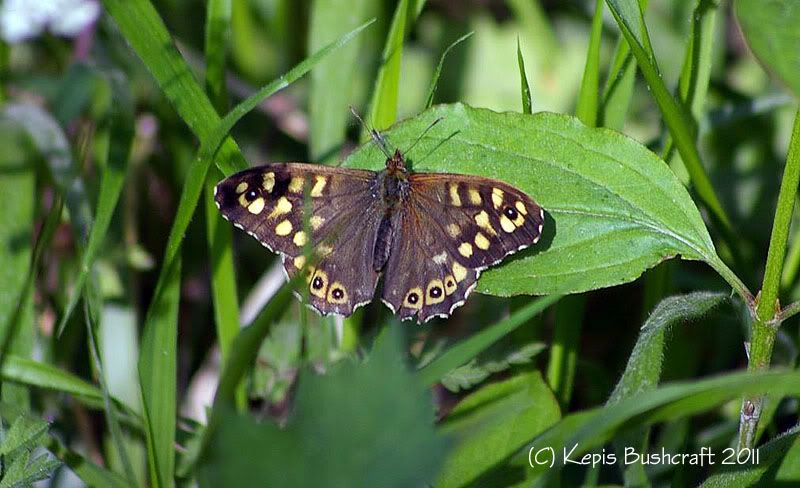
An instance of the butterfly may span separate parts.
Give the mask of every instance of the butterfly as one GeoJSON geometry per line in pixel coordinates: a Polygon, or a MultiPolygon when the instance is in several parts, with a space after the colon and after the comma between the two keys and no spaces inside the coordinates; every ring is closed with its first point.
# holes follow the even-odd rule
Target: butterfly
{"type": "Polygon", "coordinates": [[[544,210],[525,193],[502,181],[477,176],[445,173],[416,173],[408,170],[403,154],[397,149],[393,153],[382,147],[387,157],[384,170],[378,172],[301,163],[275,163],[244,170],[221,181],[215,188],[215,201],[223,217],[255,238],[268,249],[282,255],[282,263],[288,279],[305,272],[309,305],[321,314],[349,315],[373,299],[380,277],[384,276],[381,298],[384,304],[403,320],[416,318],[419,323],[437,317],[447,317],[465,301],[474,288],[482,270],[539,241],[544,223],[544,210]],[[307,248],[313,249],[316,260],[307,259],[307,248]]]}

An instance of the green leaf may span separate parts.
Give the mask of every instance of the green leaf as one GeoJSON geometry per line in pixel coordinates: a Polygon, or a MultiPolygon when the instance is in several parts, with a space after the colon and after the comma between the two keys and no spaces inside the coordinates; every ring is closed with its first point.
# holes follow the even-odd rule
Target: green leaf
{"type": "Polygon", "coordinates": [[[161,487],[174,486],[175,440],[177,397],[176,354],[178,308],[180,293],[180,282],[181,260],[179,255],[172,263],[165,276],[165,287],[164,292],[155,296],[146,316],[138,366],[145,426],[150,482],[152,486],[161,487]]]}
{"type": "Polygon", "coordinates": [[[731,465],[723,465],[702,484],[702,488],[724,488],[732,486],[768,486],[774,483],[779,483],[775,478],[775,465],[789,461],[789,455],[792,451],[797,452],[799,427],[795,427],[790,430],[758,448],[759,454],[759,463],[753,466],[731,465]],[[771,477],[768,473],[772,473],[771,477]]]}
{"type": "Polygon", "coordinates": [[[81,455],[67,448],[57,439],[51,436],[47,447],[52,452],[78,476],[87,486],[94,487],[126,488],[130,486],[123,478],[109,470],[95,464],[81,455]]]}
{"type": "MultiPolygon", "coordinates": [[[[663,161],[637,142],[611,130],[588,128],[572,117],[542,112],[531,116],[514,113],[498,113],[457,104],[438,106],[396,126],[385,135],[394,147],[408,147],[434,119],[442,119],[407,156],[414,170],[472,174],[496,178],[516,186],[534,198],[546,212],[542,241],[531,249],[483,273],[478,291],[495,295],[573,293],[625,283],[638,277],[643,271],[668,258],[679,255],[686,259],[703,260],[718,269],[722,269],[703,221],[687,192],[663,161]]],[[[344,165],[376,169],[382,167],[385,159],[373,145],[367,145],[352,154],[344,165]]]]}
{"type": "Polygon", "coordinates": [[[246,484],[256,486],[331,487],[376,486],[388,487],[423,486],[435,476],[444,454],[444,441],[433,429],[434,415],[430,395],[408,370],[400,352],[399,332],[392,327],[378,339],[365,365],[343,360],[322,377],[307,369],[302,372],[292,414],[284,429],[271,422],[257,422],[251,417],[225,413],[199,466],[198,475],[201,486],[239,486],[246,484]]]}
{"type": "Polygon", "coordinates": [[[800,24],[800,3],[793,1],[767,0],[737,0],[734,4],[736,16],[750,48],[765,68],[787,85],[796,97],[800,97],[800,58],[797,54],[800,50],[800,36],[797,29],[800,24]]]}
{"type": "Polygon", "coordinates": [[[480,361],[475,357],[468,363],[452,370],[441,378],[442,385],[450,391],[455,392],[468,389],[480,383],[491,375],[509,369],[513,365],[518,365],[530,363],[534,357],[546,348],[545,344],[536,342],[528,344],[510,352],[497,360],[480,361]]]}
{"type": "Polygon", "coordinates": [[[695,140],[694,124],[687,110],[675,100],[665,85],[658,68],[640,7],[636,0],[605,0],[637,61],[639,67],[646,80],[664,118],[666,124],[688,171],[697,194],[726,230],[731,228],[731,223],[717,196],[706,171],[702,164],[695,140]]]}
{"type": "Polygon", "coordinates": [[[522,105],[522,113],[527,114],[532,114],[532,100],[530,88],[526,74],[524,60],[521,49],[519,38],[517,38],[517,58],[520,77],[520,85],[522,105]]]}
{"type": "MultiPolygon", "coordinates": [[[[624,399],[656,388],[661,378],[664,353],[667,347],[667,336],[674,325],[698,320],[727,299],[727,294],[705,292],[698,292],[690,294],[670,297],[663,300],[657,305],[643,326],[633,350],[630,355],[625,370],[606,404],[612,405],[624,399]]],[[[623,434],[615,443],[618,455],[624,455],[624,448],[633,447],[640,451],[648,450],[649,430],[643,429],[633,429],[623,434]]],[[[624,471],[626,483],[637,485],[645,484],[647,480],[642,463],[626,464],[624,471]]]]}
{"type": "MultiPolygon", "coordinates": [[[[760,373],[737,372],[707,379],[673,383],[626,398],[615,404],[568,416],[543,434],[531,440],[527,445],[538,448],[551,447],[558,453],[575,448],[569,458],[574,460],[583,454],[597,448],[615,436],[630,429],[666,420],[672,420],[706,411],[732,399],[739,399],[743,394],[764,393],[779,395],[795,395],[800,393],[800,376],[795,372],[773,372],[760,373]]],[[[563,466],[563,456],[556,456],[554,469],[548,465],[536,465],[531,469],[538,474],[547,471],[550,476],[563,466]]],[[[522,445],[519,452],[528,452],[522,445]]]]}
{"type": "Polygon", "coordinates": [[[19,449],[33,449],[40,442],[43,435],[47,430],[49,425],[46,421],[24,415],[19,415],[12,423],[9,429],[3,433],[2,442],[0,442],[0,455],[7,456],[12,454],[19,449]]]}
{"type": "Polygon", "coordinates": [[[494,324],[451,347],[441,355],[421,369],[418,374],[421,382],[427,386],[431,386],[442,379],[449,372],[473,359],[481,352],[546,308],[557,301],[561,297],[557,295],[552,295],[534,300],[530,303],[518,309],[509,317],[494,324]]]}
{"type": "MultiPolygon", "coordinates": [[[[24,385],[47,389],[73,395],[79,400],[94,408],[100,407],[103,400],[102,392],[95,386],[68,372],[45,363],[8,354],[3,364],[1,374],[3,381],[20,383],[24,385]]],[[[127,423],[141,429],[140,421],[134,410],[122,403],[117,403],[125,411],[127,423]]]]}
{"type": "Polygon", "coordinates": [[[625,370],[610,397],[607,404],[611,405],[636,394],[655,389],[660,380],[661,376],[664,352],[667,346],[667,334],[674,325],[698,320],[714,308],[725,302],[727,294],[707,292],[696,292],[691,294],[668,297],[658,304],[642,327],[639,337],[629,357],[625,370]]]}
{"type": "Polygon", "coordinates": [[[468,485],[481,475],[489,471],[518,450],[518,446],[558,421],[560,412],[557,402],[537,371],[517,375],[508,380],[488,385],[463,399],[448,415],[439,431],[452,438],[455,444],[436,483],[437,487],[459,487],[468,485]]]}

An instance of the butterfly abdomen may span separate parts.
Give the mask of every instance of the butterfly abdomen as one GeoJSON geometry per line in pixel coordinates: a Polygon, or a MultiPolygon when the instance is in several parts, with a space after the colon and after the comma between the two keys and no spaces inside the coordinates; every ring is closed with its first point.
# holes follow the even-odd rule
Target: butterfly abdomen
{"type": "Polygon", "coordinates": [[[373,250],[373,271],[380,272],[384,267],[388,260],[392,250],[392,243],[394,239],[394,229],[392,221],[392,215],[390,211],[387,211],[380,224],[377,231],[375,244],[373,250]]]}

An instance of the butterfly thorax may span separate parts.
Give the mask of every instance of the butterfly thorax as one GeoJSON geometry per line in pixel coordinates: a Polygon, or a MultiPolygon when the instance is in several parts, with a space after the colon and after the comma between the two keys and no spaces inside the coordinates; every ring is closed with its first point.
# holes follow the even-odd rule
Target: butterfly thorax
{"type": "Polygon", "coordinates": [[[391,247],[394,240],[396,216],[407,198],[409,189],[408,172],[405,166],[405,161],[400,151],[396,150],[393,156],[386,159],[386,169],[379,174],[380,193],[382,197],[384,208],[384,214],[379,225],[373,250],[373,268],[377,273],[383,269],[391,253],[391,247]]]}

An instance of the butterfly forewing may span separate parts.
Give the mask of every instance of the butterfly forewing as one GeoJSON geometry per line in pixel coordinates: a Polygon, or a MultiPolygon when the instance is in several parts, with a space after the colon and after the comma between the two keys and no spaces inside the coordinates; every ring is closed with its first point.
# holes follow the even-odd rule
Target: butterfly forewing
{"type": "Polygon", "coordinates": [[[352,170],[297,163],[279,163],[249,169],[233,175],[219,183],[215,190],[215,200],[223,216],[251,235],[268,248],[284,255],[283,263],[288,276],[292,276],[301,269],[308,273],[306,282],[310,304],[321,313],[351,314],[355,307],[369,301],[373,295],[378,276],[371,266],[363,265],[372,261],[372,247],[363,244],[374,241],[380,214],[379,207],[381,203],[374,190],[376,172],[352,170]],[[308,255],[314,256],[306,266],[308,255]]]}

